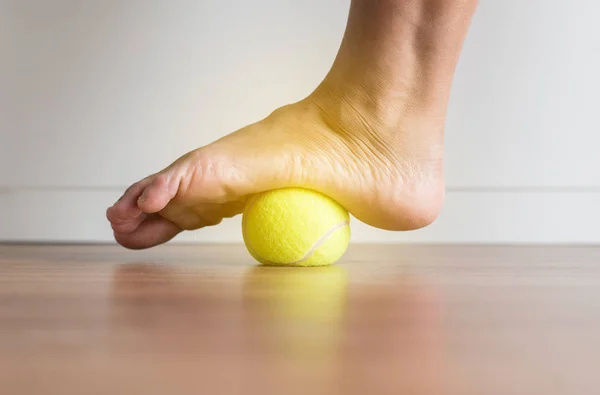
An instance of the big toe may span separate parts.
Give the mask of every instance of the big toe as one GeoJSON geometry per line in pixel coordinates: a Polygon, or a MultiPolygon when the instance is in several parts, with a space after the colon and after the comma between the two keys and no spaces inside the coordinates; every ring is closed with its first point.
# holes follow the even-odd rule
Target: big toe
{"type": "Polygon", "coordinates": [[[178,182],[166,173],[162,173],[154,177],[150,183],[143,190],[136,202],[137,206],[145,213],[156,213],[164,209],[171,200],[176,194],[178,190],[178,182]]]}

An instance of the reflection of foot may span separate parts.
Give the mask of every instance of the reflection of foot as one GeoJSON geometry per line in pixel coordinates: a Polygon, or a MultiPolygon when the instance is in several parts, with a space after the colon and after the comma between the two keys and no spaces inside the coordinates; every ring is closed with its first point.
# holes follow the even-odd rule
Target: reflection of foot
{"type": "Polygon", "coordinates": [[[264,120],[237,131],[209,145],[188,153],[165,169],[133,185],[107,213],[118,242],[129,248],[146,248],[167,241],[181,231],[217,224],[223,219],[240,213],[248,196],[265,190],[291,186],[302,186],[323,192],[339,202],[360,220],[376,227],[397,230],[415,229],[427,225],[437,216],[443,197],[441,134],[428,126],[417,126],[412,121],[393,130],[350,104],[331,99],[311,97],[303,101],[278,109],[264,120]],[[438,135],[440,141],[431,142],[438,135]]]}

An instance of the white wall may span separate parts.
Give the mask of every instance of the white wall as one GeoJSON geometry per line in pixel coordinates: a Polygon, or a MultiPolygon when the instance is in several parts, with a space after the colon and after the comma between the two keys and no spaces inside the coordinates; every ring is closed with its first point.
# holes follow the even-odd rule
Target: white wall
{"type": "MultiPolygon", "coordinates": [[[[89,241],[113,240],[103,212],[128,184],[161,168],[184,153],[258,119],[279,106],[307,95],[328,71],[343,34],[349,1],[335,0],[286,1],[274,0],[233,1],[157,0],[0,0],[0,240],[89,241]]],[[[597,109],[600,86],[600,25],[596,21],[600,6],[595,0],[568,1],[534,0],[481,0],[460,60],[449,109],[446,138],[447,202],[439,221],[425,230],[407,233],[382,232],[354,222],[354,241],[531,242],[600,243],[600,154],[600,123],[597,109]]],[[[179,240],[212,241],[240,241],[239,218],[227,221],[215,229],[184,234],[179,240]]]]}

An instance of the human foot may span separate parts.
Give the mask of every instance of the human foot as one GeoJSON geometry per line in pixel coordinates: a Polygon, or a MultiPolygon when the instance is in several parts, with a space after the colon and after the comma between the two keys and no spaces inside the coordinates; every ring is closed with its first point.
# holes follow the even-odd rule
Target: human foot
{"type": "Polygon", "coordinates": [[[267,190],[294,186],[315,189],[335,199],[359,220],[375,227],[391,230],[411,230],[426,226],[436,218],[441,208],[444,194],[443,161],[443,126],[451,82],[459,51],[477,0],[388,0],[384,2],[353,0],[346,34],[332,70],[319,87],[306,99],[280,108],[262,120],[185,155],[163,170],[131,186],[117,203],[106,211],[118,243],[129,248],[147,248],[167,241],[180,232],[217,224],[223,219],[241,213],[248,196],[267,190]]]}
{"type": "Polygon", "coordinates": [[[432,222],[439,212],[443,197],[441,141],[432,144],[430,131],[380,130],[376,120],[369,120],[356,109],[345,103],[346,108],[338,108],[339,100],[310,97],[305,100],[279,109],[261,121],[233,133],[209,145],[188,153],[163,170],[133,185],[107,212],[118,242],[127,248],[147,248],[167,241],[183,230],[191,230],[217,224],[223,219],[241,213],[247,198],[253,194],[272,189],[293,186],[311,188],[332,197],[360,220],[375,227],[392,230],[406,230],[420,228],[432,222]],[[420,142],[415,140],[419,136],[429,136],[420,142]]]}

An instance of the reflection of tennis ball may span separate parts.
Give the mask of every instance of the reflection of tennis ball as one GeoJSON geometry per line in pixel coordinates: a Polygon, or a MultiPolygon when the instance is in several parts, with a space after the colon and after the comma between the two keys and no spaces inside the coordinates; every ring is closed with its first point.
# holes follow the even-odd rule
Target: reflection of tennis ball
{"type": "Polygon", "coordinates": [[[274,379],[287,384],[294,382],[307,382],[309,391],[304,391],[304,386],[300,393],[312,393],[310,384],[327,382],[338,373],[342,362],[346,330],[346,316],[349,275],[343,265],[330,265],[318,267],[268,267],[256,266],[250,267],[243,277],[241,323],[244,327],[245,344],[249,345],[254,350],[259,349],[265,355],[276,355],[278,358],[267,358],[263,367],[271,384],[274,379]]]}
{"type": "Polygon", "coordinates": [[[272,324],[276,321],[282,326],[289,325],[289,328],[303,326],[332,325],[341,319],[347,296],[348,274],[342,265],[331,265],[322,267],[303,268],[275,267],[271,268],[259,267],[252,267],[245,277],[245,299],[251,302],[259,311],[268,313],[272,324]]]}
{"type": "Polygon", "coordinates": [[[299,188],[285,188],[261,193],[250,198],[246,205],[243,215],[242,225],[244,242],[251,255],[262,264],[282,266],[319,266],[328,265],[338,260],[346,251],[350,238],[349,215],[344,208],[327,196],[311,190],[299,188]]]}

